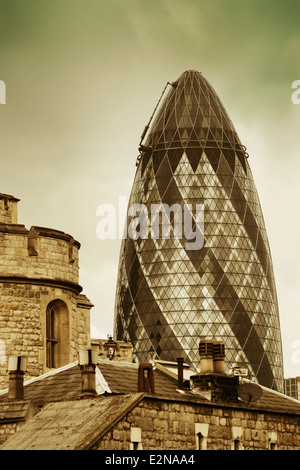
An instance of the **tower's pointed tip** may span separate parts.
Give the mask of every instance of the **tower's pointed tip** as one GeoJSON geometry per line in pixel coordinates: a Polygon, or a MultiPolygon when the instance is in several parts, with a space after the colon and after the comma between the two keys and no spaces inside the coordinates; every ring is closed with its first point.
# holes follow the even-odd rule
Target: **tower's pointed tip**
{"type": "Polygon", "coordinates": [[[185,71],[180,75],[179,79],[180,78],[182,78],[189,75],[202,75],[202,72],[200,72],[196,70],[192,69],[189,69],[185,71]]]}

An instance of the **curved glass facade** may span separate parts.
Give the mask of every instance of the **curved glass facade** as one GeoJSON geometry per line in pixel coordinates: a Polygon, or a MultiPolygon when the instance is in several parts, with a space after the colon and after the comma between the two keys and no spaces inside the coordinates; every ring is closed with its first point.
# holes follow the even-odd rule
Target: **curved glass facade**
{"type": "MultiPolygon", "coordinates": [[[[271,256],[262,211],[245,150],[228,115],[215,91],[201,73],[187,70],[171,86],[152,124],[139,160],[128,207],[141,203],[151,214],[151,208],[164,204],[175,209],[170,213],[171,229],[170,237],[152,237],[150,229],[135,239],[129,236],[122,241],[115,307],[115,339],[131,342],[134,356],[141,363],[157,357],[162,360],[176,361],[177,357],[184,357],[185,361],[199,367],[199,341],[204,338],[224,341],[226,349],[226,366],[228,371],[233,365],[248,368],[250,378],[265,386],[282,391],[283,381],[283,362],[278,308],[271,256]],[[204,207],[204,243],[199,247],[187,249],[187,237],[175,237],[175,222],[186,204],[194,209],[197,205],[204,207]]],[[[164,220],[161,216],[155,222],[163,230],[164,220]]],[[[194,230],[197,225],[194,219],[194,230]]]]}

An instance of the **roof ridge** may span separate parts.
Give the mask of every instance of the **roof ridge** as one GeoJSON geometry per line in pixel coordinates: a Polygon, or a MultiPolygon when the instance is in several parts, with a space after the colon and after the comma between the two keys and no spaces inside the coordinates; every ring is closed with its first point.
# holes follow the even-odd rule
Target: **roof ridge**
{"type": "Polygon", "coordinates": [[[114,361],[107,359],[98,358],[97,364],[99,365],[104,364],[116,366],[130,366],[133,368],[138,368],[139,364],[137,363],[122,361],[114,361]]]}

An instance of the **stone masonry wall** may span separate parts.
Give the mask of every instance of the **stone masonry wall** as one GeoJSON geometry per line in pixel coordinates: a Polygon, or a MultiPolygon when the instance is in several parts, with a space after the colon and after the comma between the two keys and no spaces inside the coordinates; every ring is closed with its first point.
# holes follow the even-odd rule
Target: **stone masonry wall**
{"type": "Polygon", "coordinates": [[[87,348],[90,344],[89,329],[89,310],[85,309],[84,313],[78,312],[77,305],[78,295],[66,289],[35,285],[11,283],[0,283],[0,339],[3,347],[0,362],[0,388],[7,388],[8,380],[6,358],[11,355],[23,355],[28,357],[27,371],[24,380],[40,375],[46,371],[46,359],[45,355],[46,341],[46,313],[47,305],[53,300],[58,299],[63,300],[68,309],[70,321],[66,327],[70,330],[70,339],[69,352],[66,363],[72,362],[77,359],[78,350],[87,348]]]}
{"type": "Polygon", "coordinates": [[[46,372],[46,312],[48,303],[55,300],[63,301],[69,315],[64,327],[68,329],[67,335],[69,339],[68,351],[63,353],[65,363],[71,362],[77,359],[78,349],[89,347],[90,343],[90,333],[89,310],[92,306],[87,299],[83,301],[80,292],[82,288],[78,285],[79,271],[79,253],[80,244],[69,235],[59,231],[40,227],[32,227],[29,231],[22,225],[15,224],[5,225],[1,223],[0,228],[0,388],[6,388],[8,379],[6,369],[7,355],[23,355],[28,357],[28,366],[25,380],[46,372]]]}
{"type": "Polygon", "coordinates": [[[0,193],[0,221],[1,223],[10,224],[16,224],[17,222],[17,207],[19,200],[13,196],[12,196],[5,194],[0,193]]]}
{"type": "Polygon", "coordinates": [[[7,439],[14,435],[20,428],[20,424],[17,422],[13,422],[11,423],[1,424],[0,427],[0,445],[4,443],[7,439]]]}
{"type": "Polygon", "coordinates": [[[0,402],[0,445],[22,428],[39,410],[37,406],[27,401],[21,400],[17,400],[11,401],[9,400],[4,402],[0,402]]]}
{"type": "Polygon", "coordinates": [[[200,429],[203,434],[207,433],[205,446],[207,450],[232,450],[235,440],[239,441],[241,450],[267,450],[272,442],[278,450],[300,450],[300,417],[296,415],[230,407],[187,403],[165,399],[154,399],[147,397],[110,430],[98,443],[94,448],[98,450],[130,450],[132,445],[131,440],[131,428],[139,428],[141,432],[140,448],[144,450],[197,450],[197,438],[196,434],[200,429]]]}
{"type": "Polygon", "coordinates": [[[0,277],[5,276],[19,276],[52,279],[59,279],[70,282],[78,283],[78,253],[80,245],[69,236],[58,231],[32,227],[29,232],[22,226],[0,226],[0,277]]]}

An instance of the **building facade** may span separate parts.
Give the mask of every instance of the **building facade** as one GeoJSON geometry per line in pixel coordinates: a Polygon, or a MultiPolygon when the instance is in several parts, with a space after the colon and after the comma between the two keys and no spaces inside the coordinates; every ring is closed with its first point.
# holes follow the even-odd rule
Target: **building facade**
{"type": "MultiPolygon", "coordinates": [[[[92,400],[54,402],[47,406],[20,430],[16,433],[12,423],[1,423],[0,430],[11,438],[2,444],[1,450],[85,450],[120,451],[141,450],[164,451],[231,450],[300,450],[299,425],[299,413],[289,413],[260,409],[248,409],[244,406],[232,406],[217,404],[207,404],[178,397],[173,399],[165,396],[152,396],[141,394],[102,397],[92,400]],[[113,412],[116,408],[119,412],[118,416],[113,412]]],[[[146,455],[140,457],[146,459],[146,455]]]]}
{"type": "Polygon", "coordinates": [[[263,410],[247,410],[243,408],[213,405],[207,406],[182,400],[172,400],[164,398],[147,397],[141,402],[90,448],[94,450],[154,450],[258,450],[300,450],[299,431],[299,416],[292,414],[288,416],[263,410]]]}
{"type": "MultiPolygon", "coordinates": [[[[181,450],[185,453],[199,450],[300,450],[300,402],[275,391],[240,378],[222,373],[221,361],[218,354],[212,370],[208,353],[202,350],[201,357],[203,372],[197,373],[184,367],[189,379],[182,382],[181,365],[179,360],[176,371],[163,361],[140,364],[98,358],[97,364],[89,371],[89,387],[83,377],[87,369],[74,363],[24,383],[22,396],[10,396],[10,391],[16,389],[11,376],[9,390],[0,390],[0,450],[79,450],[128,451],[134,450],[169,451],[181,450]]],[[[198,460],[197,452],[193,452],[194,457],[198,460]]],[[[112,457],[111,451],[104,456],[112,457]]],[[[147,459],[146,453],[139,458],[147,459]]]]}
{"type": "Polygon", "coordinates": [[[79,254],[80,244],[69,235],[60,231],[42,227],[32,226],[29,231],[24,225],[18,224],[17,211],[18,198],[0,193],[0,382],[2,389],[7,383],[7,356],[26,356],[28,361],[26,379],[39,375],[77,359],[78,350],[90,346],[90,310],[92,305],[82,292],[82,288],[79,284],[79,254]]]}
{"type": "Polygon", "coordinates": [[[144,145],[142,136],[136,173],[130,198],[126,225],[127,235],[121,246],[115,310],[115,338],[132,343],[134,358],[140,362],[155,358],[174,361],[181,355],[186,362],[198,367],[198,352],[199,338],[224,340],[227,352],[227,369],[238,367],[246,368],[249,378],[263,385],[283,391],[283,361],[277,297],[269,245],[261,207],[248,160],[248,156],[226,111],[215,91],[201,73],[187,70],[172,84],[151,126],[144,145]],[[183,215],[187,207],[191,222],[189,232],[179,229],[186,228],[183,215]],[[132,207],[140,209],[139,217],[133,220],[132,207]],[[197,218],[197,207],[202,207],[204,219],[197,218]],[[134,221],[140,230],[128,233],[134,221]],[[151,224],[145,223],[145,219],[151,213],[151,224]],[[169,233],[164,230],[169,227],[169,233]]]}

